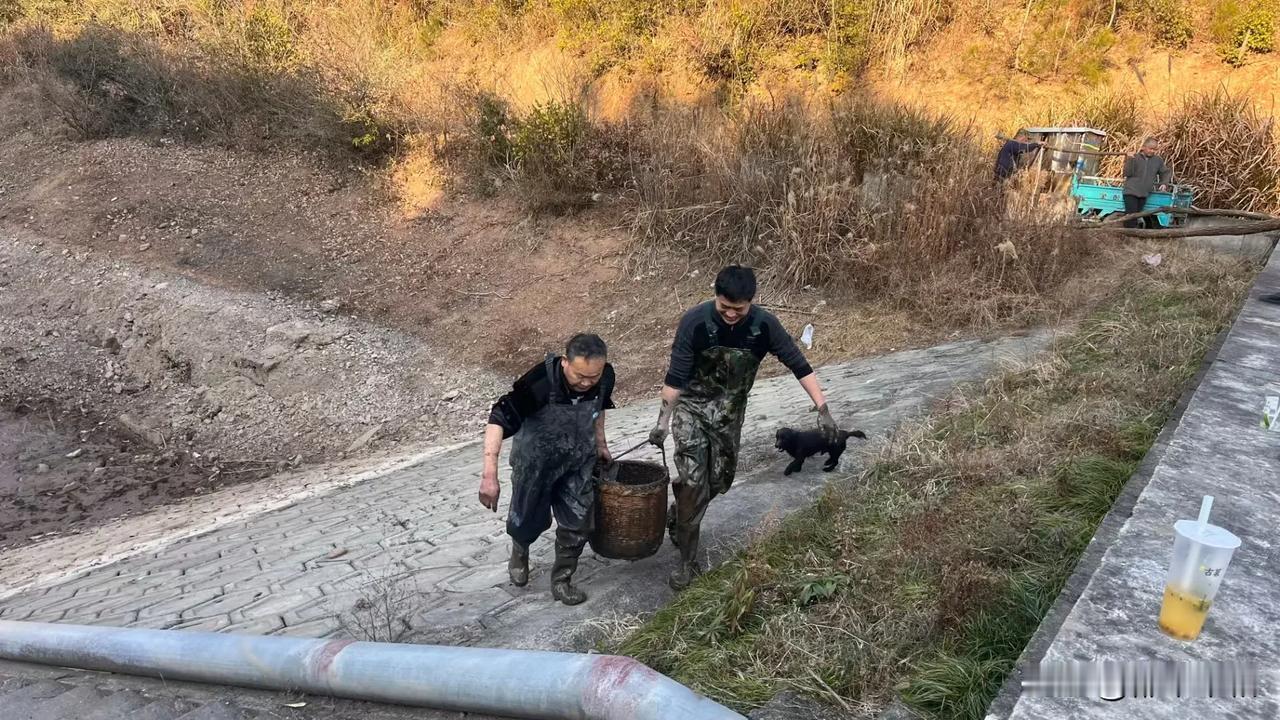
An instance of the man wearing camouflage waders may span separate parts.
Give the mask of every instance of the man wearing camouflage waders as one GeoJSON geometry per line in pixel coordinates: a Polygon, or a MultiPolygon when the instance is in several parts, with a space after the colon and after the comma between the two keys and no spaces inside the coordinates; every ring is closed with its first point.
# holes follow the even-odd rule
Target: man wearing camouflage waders
{"type": "Polygon", "coordinates": [[[734,478],[746,405],[760,362],[766,354],[773,354],[792,371],[819,411],[819,427],[831,438],[839,433],[814,372],[795,343],[774,315],[752,304],[756,291],[756,277],[751,269],[738,266],[724,267],[715,280],[715,299],[686,311],[679,324],[661,397],[662,405],[657,425],[650,432],[649,441],[661,448],[671,428],[676,441],[675,463],[678,476],[673,484],[675,507],[669,523],[672,540],[680,550],[681,561],[668,580],[673,589],[682,590],[700,571],[697,560],[701,524],[710,499],[729,490],[734,478]]]}
{"type": "Polygon", "coordinates": [[[527,585],[529,546],[550,526],[553,513],[556,522],[555,559],[551,574],[552,597],[570,606],[586,601],[586,595],[570,583],[591,528],[596,491],[592,475],[598,458],[610,462],[604,431],[606,409],[612,408],[613,368],[606,362],[607,346],[598,336],[581,334],[569,340],[564,357],[549,356],[514,383],[512,391],[497,401],[491,412],[484,439],[484,466],[478,498],[485,507],[496,512],[499,498],[498,459],[503,439],[515,435],[510,458],[513,491],[506,526],[513,543],[508,566],[510,579],[517,587],[527,585]]]}

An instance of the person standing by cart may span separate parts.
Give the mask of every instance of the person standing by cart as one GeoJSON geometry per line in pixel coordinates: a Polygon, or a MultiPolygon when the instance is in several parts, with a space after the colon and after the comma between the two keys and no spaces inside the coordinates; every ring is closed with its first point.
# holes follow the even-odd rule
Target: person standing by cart
{"type": "MultiPolygon", "coordinates": [[[[1126,216],[1142,212],[1150,195],[1158,185],[1163,187],[1172,181],[1172,171],[1157,153],[1159,149],[1159,141],[1152,137],[1147,137],[1139,152],[1126,158],[1123,169],[1124,174],[1123,198],[1126,216]]],[[[1126,228],[1137,228],[1141,226],[1141,220],[1137,218],[1130,218],[1123,223],[1126,228]]]]}
{"type": "Polygon", "coordinates": [[[582,603],[588,596],[571,583],[591,527],[596,497],[593,471],[597,461],[611,462],[605,435],[605,411],[613,408],[614,369],[607,361],[607,345],[597,334],[579,334],[570,339],[561,358],[550,354],[524,374],[492,408],[484,437],[484,462],[479,498],[483,506],[496,513],[501,490],[498,480],[498,460],[503,440],[515,436],[509,462],[512,469],[512,495],[506,526],[513,543],[508,565],[509,577],[515,586],[526,586],[529,575],[529,546],[550,527],[553,514],[556,522],[555,559],[551,574],[552,597],[568,606],[582,603]]]}

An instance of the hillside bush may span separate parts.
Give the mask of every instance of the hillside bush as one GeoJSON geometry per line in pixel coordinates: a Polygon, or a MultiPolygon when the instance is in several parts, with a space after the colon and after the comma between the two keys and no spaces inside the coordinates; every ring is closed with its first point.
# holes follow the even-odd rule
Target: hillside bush
{"type": "Polygon", "coordinates": [[[527,199],[542,208],[585,203],[593,193],[619,187],[626,182],[627,147],[625,133],[617,128],[591,122],[581,102],[551,101],[534,105],[517,121],[511,138],[513,167],[516,176],[525,186],[527,199]]]}
{"type": "Polygon", "coordinates": [[[1233,0],[1225,0],[1215,6],[1212,24],[1213,33],[1218,42],[1218,52],[1226,63],[1233,66],[1243,65],[1252,54],[1270,53],[1274,48],[1276,32],[1276,8],[1265,0],[1255,0],[1248,4],[1233,0]]]}
{"type": "Polygon", "coordinates": [[[1185,49],[1193,37],[1193,29],[1191,16],[1187,7],[1183,0],[1149,0],[1146,10],[1150,19],[1153,37],[1161,46],[1177,49],[1185,49]]]}
{"type": "Polygon", "coordinates": [[[464,135],[442,153],[444,158],[452,161],[473,189],[488,193],[511,182],[516,188],[515,195],[532,211],[562,212],[589,205],[597,194],[625,187],[630,179],[629,165],[633,140],[629,126],[599,122],[589,116],[581,100],[555,100],[535,104],[521,113],[496,94],[472,88],[457,96],[468,106],[464,135]]]}

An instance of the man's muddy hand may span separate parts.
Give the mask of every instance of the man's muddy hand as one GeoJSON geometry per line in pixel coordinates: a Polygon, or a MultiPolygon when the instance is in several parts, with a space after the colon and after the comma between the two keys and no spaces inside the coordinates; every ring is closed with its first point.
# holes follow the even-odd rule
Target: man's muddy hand
{"type": "Polygon", "coordinates": [[[648,442],[658,447],[662,447],[664,444],[668,434],[667,428],[660,426],[656,426],[649,431],[648,442]]]}
{"type": "Polygon", "coordinates": [[[820,429],[828,443],[835,444],[839,438],[839,428],[832,416],[828,405],[825,403],[818,408],[818,424],[820,429]]]}

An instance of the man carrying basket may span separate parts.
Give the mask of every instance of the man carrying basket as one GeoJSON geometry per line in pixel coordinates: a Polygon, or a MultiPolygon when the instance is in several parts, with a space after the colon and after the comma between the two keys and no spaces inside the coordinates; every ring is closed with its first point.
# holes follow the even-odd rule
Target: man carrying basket
{"type": "Polygon", "coordinates": [[[527,585],[529,545],[550,527],[553,514],[556,522],[555,559],[551,574],[552,596],[567,605],[583,603],[587,595],[570,583],[591,528],[596,492],[592,475],[597,460],[611,461],[605,437],[605,411],[614,407],[611,396],[615,381],[614,369],[607,361],[607,346],[599,336],[580,333],[569,340],[563,357],[549,355],[514,383],[513,389],[494,404],[484,436],[484,462],[479,498],[484,507],[496,512],[499,498],[498,459],[504,438],[515,436],[510,456],[513,492],[507,519],[507,533],[512,537],[512,550],[508,565],[510,579],[517,587],[527,585]]]}
{"type": "Polygon", "coordinates": [[[734,479],[747,400],[760,363],[766,354],[774,354],[795,376],[818,410],[819,428],[834,441],[839,432],[812,367],[775,316],[752,303],[758,288],[753,270],[733,265],[722,269],[715,280],[715,298],[686,312],[679,323],[661,396],[661,414],[648,439],[661,448],[671,428],[675,437],[677,478],[674,482],[675,510],[670,526],[672,541],[678,546],[682,559],[668,580],[673,589],[683,590],[700,570],[697,559],[701,523],[711,498],[728,491],[734,479]]]}

